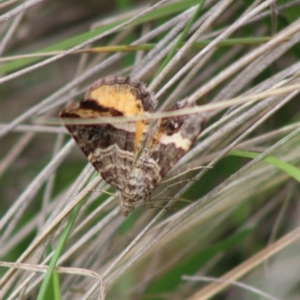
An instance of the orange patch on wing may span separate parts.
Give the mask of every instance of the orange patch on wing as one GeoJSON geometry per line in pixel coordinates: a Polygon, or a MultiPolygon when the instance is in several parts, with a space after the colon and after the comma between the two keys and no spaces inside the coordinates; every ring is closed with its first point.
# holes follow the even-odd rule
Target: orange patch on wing
{"type": "Polygon", "coordinates": [[[159,142],[161,138],[164,133],[163,129],[161,127],[160,129],[156,136],[154,137],[153,142],[152,149],[154,149],[157,145],[159,142]]]}
{"type": "Polygon", "coordinates": [[[131,92],[134,88],[127,85],[121,84],[115,84],[113,85],[103,85],[99,87],[89,91],[90,92],[86,95],[86,99],[92,99],[97,101],[101,105],[105,107],[112,108],[121,112],[127,117],[134,116],[139,116],[144,114],[143,106],[141,100],[137,98],[135,93],[131,92]]]}
{"type": "Polygon", "coordinates": [[[145,132],[146,126],[147,126],[144,121],[138,121],[136,122],[136,126],[135,143],[135,150],[136,152],[138,148],[144,132],[145,132]]]}

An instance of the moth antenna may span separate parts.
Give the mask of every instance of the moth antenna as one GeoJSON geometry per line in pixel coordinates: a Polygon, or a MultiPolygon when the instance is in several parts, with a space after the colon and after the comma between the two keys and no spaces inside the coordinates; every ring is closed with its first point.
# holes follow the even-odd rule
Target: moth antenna
{"type": "Polygon", "coordinates": [[[186,174],[192,171],[193,171],[205,168],[209,169],[213,168],[210,166],[197,166],[199,167],[189,168],[186,170],[178,174],[166,179],[166,180],[161,181],[161,183],[166,183],[173,180],[186,174]]]}
{"type": "Polygon", "coordinates": [[[118,196],[118,194],[116,193],[111,193],[104,190],[99,189],[95,188],[96,189],[92,189],[91,192],[100,192],[106,194],[110,196],[118,196]]]}
{"type": "Polygon", "coordinates": [[[155,198],[156,198],[167,191],[169,189],[174,186],[178,186],[176,185],[181,184],[187,182],[192,182],[192,181],[196,182],[198,180],[196,179],[187,179],[179,181],[178,181],[171,184],[168,184],[160,193],[155,196],[155,198]]]}

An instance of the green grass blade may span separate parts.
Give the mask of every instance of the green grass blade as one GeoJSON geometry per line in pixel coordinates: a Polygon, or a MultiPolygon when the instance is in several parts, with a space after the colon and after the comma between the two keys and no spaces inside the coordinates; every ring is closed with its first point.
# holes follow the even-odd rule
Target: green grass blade
{"type": "MultiPolygon", "coordinates": [[[[273,156],[269,156],[265,158],[264,157],[263,161],[274,166],[283,171],[293,178],[299,182],[300,182],[300,169],[275,157],[273,156]]],[[[238,151],[236,150],[229,153],[232,155],[250,158],[256,158],[261,153],[250,152],[238,151]]]]}

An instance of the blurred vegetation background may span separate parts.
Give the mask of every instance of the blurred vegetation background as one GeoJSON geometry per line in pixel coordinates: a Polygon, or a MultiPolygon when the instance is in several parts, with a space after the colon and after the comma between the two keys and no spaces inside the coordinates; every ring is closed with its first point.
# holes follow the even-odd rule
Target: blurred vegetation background
{"type": "Polygon", "coordinates": [[[0,192],[1,232],[0,249],[1,299],[60,299],[299,299],[299,211],[300,150],[299,137],[299,79],[300,1],[279,0],[275,1],[184,0],[154,1],[149,0],[79,1],[10,1],[1,1],[0,32],[0,93],[1,97],[0,120],[0,192]],[[159,186],[153,194],[166,201],[154,201],[156,208],[147,208],[142,205],[126,218],[120,213],[117,192],[102,182],[60,122],[57,114],[68,102],[82,100],[87,87],[103,76],[129,76],[145,83],[159,101],[159,107],[187,98],[198,104],[206,121],[205,129],[192,149],[173,169],[167,178],[177,177],[159,186]]]}

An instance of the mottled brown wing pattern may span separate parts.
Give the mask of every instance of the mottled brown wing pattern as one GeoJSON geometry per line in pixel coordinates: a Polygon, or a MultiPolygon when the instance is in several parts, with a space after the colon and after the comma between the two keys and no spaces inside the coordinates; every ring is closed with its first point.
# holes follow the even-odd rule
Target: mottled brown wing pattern
{"type": "MultiPolygon", "coordinates": [[[[65,124],[75,141],[104,180],[119,190],[124,189],[124,185],[132,169],[132,164],[137,141],[137,131],[144,129],[144,123],[140,122],[113,123],[109,124],[77,125],[65,124]]],[[[157,103],[152,96],[140,83],[133,81],[128,77],[124,78],[118,77],[113,78],[102,78],[90,87],[85,97],[85,100],[78,103],[72,103],[61,111],[60,118],[86,118],[91,119],[96,118],[121,116],[128,117],[142,115],[148,112],[152,112],[157,103]]],[[[143,133],[138,132],[140,139],[143,133]]]]}
{"type": "MultiPolygon", "coordinates": [[[[195,141],[203,129],[204,125],[204,119],[200,113],[195,113],[195,114],[176,116],[162,119],[159,125],[159,131],[161,134],[157,141],[154,135],[153,139],[156,140],[151,144],[155,145],[150,152],[150,157],[156,161],[161,166],[160,173],[161,178],[164,178],[169,171],[179,160],[185,153],[189,151],[195,141]]],[[[186,101],[181,101],[166,111],[172,111],[179,110],[190,107],[195,107],[195,104],[192,104],[186,101]]]]}
{"type": "MultiPolygon", "coordinates": [[[[154,126],[149,126],[149,120],[133,121],[119,123],[113,122],[105,124],[100,124],[95,120],[95,124],[64,124],[86,156],[105,181],[109,183],[119,191],[122,212],[126,216],[133,210],[136,204],[148,200],[153,190],[165,175],[190,148],[202,129],[203,121],[200,113],[166,118],[156,121],[154,126]]],[[[85,118],[92,119],[121,116],[127,117],[148,115],[153,112],[157,104],[156,99],[140,83],[129,78],[114,77],[101,79],[90,87],[83,101],[69,105],[60,112],[61,119],[70,118],[85,118]]],[[[173,111],[194,106],[186,101],[181,101],[167,111],[173,111]]]]}
{"type": "MultiPolygon", "coordinates": [[[[129,206],[134,204],[134,202],[139,202],[148,198],[153,190],[164,177],[167,173],[190,148],[200,133],[204,124],[201,114],[192,114],[167,118],[160,120],[154,130],[148,136],[138,160],[134,166],[124,190],[121,194],[123,201],[127,202],[129,206]]],[[[178,103],[167,111],[173,111],[195,106],[185,101],[178,103]]]]}

